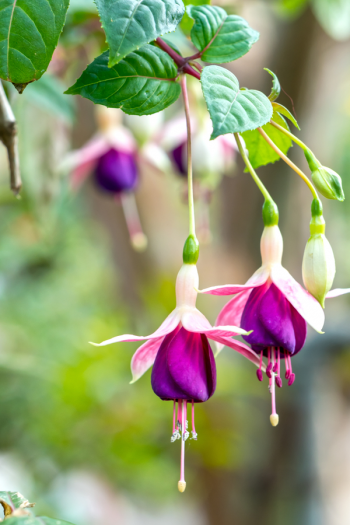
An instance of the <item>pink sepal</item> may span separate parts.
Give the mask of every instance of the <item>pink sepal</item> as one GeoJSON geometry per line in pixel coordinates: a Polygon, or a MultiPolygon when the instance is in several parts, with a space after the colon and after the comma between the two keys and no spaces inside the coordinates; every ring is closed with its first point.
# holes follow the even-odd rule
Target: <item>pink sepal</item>
{"type": "Polygon", "coordinates": [[[269,276],[268,270],[264,267],[259,268],[247,282],[245,285],[228,285],[218,286],[207,288],[203,290],[199,290],[200,293],[215,295],[232,295],[263,285],[267,280],[269,276]]]}
{"type": "Polygon", "coordinates": [[[131,361],[131,369],[133,378],[131,382],[132,383],[136,382],[153,364],[155,360],[158,350],[164,338],[162,337],[155,339],[151,339],[138,348],[134,354],[131,361]]]}
{"type": "Polygon", "coordinates": [[[212,327],[209,322],[202,313],[197,310],[198,309],[193,308],[186,311],[182,314],[181,319],[182,324],[185,329],[191,332],[203,333],[204,334],[211,338],[213,334],[215,334],[221,337],[229,337],[235,335],[242,334],[242,333],[246,334],[247,332],[238,327],[234,326],[218,326],[212,327]]]}
{"type": "Polygon", "coordinates": [[[319,302],[307,291],[298,283],[294,279],[285,268],[280,265],[273,265],[270,276],[273,282],[297,311],[305,320],[306,322],[318,332],[321,333],[325,318],[324,312],[319,302]]]}
{"type": "Polygon", "coordinates": [[[350,288],[338,288],[330,291],[326,294],[326,299],[337,297],[345,294],[350,293],[350,288]]]}
{"type": "MultiPolygon", "coordinates": [[[[258,367],[260,367],[260,357],[249,347],[245,344],[237,340],[226,337],[221,337],[215,334],[211,334],[210,338],[218,343],[231,348],[239,353],[248,359],[252,362],[258,367]]],[[[265,371],[266,367],[263,363],[261,370],[265,371]]]]}
{"type": "Polygon", "coordinates": [[[103,346],[114,343],[121,342],[125,342],[140,341],[150,339],[155,339],[163,337],[174,330],[180,322],[180,315],[178,311],[174,310],[165,320],[159,328],[154,333],[147,336],[139,336],[128,334],[121,335],[105,341],[99,344],[91,343],[95,346],[103,346]]]}
{"type": "Polygon", "coordinates": [[[98,159],[100,157],[110,149],[110,146],[104,137],[98,136],[92,139],[82,148],[69,154],[64,162],[64,166],[66,166],[72,170],[71,177],[71,185],[74,190],[77,190],[80,186],[90,174],[98,159]]]}
{"type": "Polygon", "coordinates": [[[245,306],[249,297],[251,290],[250,289],[245,291],[238,294],[232,299],[224,306],[219,314],[217,319],[215,325],[229,325],[240,326],[242,314],[245,306]]]}

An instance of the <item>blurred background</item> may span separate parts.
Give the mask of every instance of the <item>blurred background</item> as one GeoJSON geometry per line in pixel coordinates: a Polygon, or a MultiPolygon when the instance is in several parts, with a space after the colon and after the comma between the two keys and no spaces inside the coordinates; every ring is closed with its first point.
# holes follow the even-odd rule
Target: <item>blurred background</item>
{"type": "MultiPolygon", "coordinates": [[[[0,484],[2,490],[18,490],[37,505],[36,513],[59,517],[80,525],[190,524],[195,525],[343,525],[350,522],[350,303],[347,295],[328,301],[324,336],[310,330],[306,347],[293,361],[296,383],[277,392],[278,428],[270,427],[270,399],[266,382],[258,383],[253,365],[226,347],[217,359],[218,385],[214,398],[196,409],[197,442],[190,441],[186,448],[186,493],[178,494],[180,442],[171,443],[172,406],[153,395],[149,373],[131,386],[130,361],[137,343],[126,343],[98,348],[90,345],[123,333],[147,334],[153,332],[175,305],[174,282],[182,261],[182,248],[187,235],[186,181],[182,173],[184,131],[181,98],[163,116],[127,118],[118,110],[100,111],[90,101],[62,94],[106,45],[93,1],[72,0],[67,22],[48,73],[39,81],[29,85],[21,96],[5,86],[18,121],[23,190],[18,200],[8,190],[8,166],[4,147],[0,147],[0,484]],[[93,145],[124,143],[134,175],[131,191],[117,196],[100,189],[93,145]]],[[[277,74],[283,89],[279,102],[295,112],[302,130],[296,133],[313,150],[322,163],[341,173],[346,196],[350,191],[350,0],[219,1],[221,6],[244,17],[261,36],[247,56],[228,66],[244,86],[270,92],[271,78],[262,68],[267,67],[277,74]]],[[[210,132],[198,84],[189,79],[194,131],[194,160],[197,222],[202,243],[198,265],[201,288],[218,284],[245,282],[260,264],[259,241],[263,227],[261,217],[263,200],[229,140],[208,143],[210,132]]],[[[311,195],[296,174],[280,161],[258,171],[280,208],[280,224],[285,244],[283,264],[301,283],[301,260],[309,232],[311,195]]],[[[350,287],[349,200],[324,202],[327,236],[333,247],[338,266],[334,287],[350,287]]],[[[199,296],[197,305],[213,324],[226,298],[199,296]]],[[[170,38],[182,51],[191,53],[186,23],[170,38]]],[[[290,157],[307,171],[302,153],[294,146],[290,157]]]]}

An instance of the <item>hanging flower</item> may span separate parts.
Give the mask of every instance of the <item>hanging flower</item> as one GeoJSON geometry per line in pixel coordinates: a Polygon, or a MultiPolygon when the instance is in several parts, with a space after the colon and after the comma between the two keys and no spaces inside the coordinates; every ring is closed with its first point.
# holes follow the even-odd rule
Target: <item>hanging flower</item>
{"type": "MultiPolygon", "coordinates": [[[[147,142],[151,135],[137,134],[137,141],[129,130],[121,124],[122,112],[117,110],[108,109],[103,106],[96,106],[96,118],[98,126],[98,132],[85,146],[69,155],[64,162],[64,167],[71,172],[71,185],[73,190],[77,190],[88,176],[92,175],[97,186],[100,190],[113,196],[122,206],[130,236],[132,246],[139,251],[143,251],[147,245],[147,238],[143,232],[134,195],[135,190],[139,182],[140,174],[140,159],[151,164],[157,169],[167,168],[165,153],[157,145],[147,142]]],[[[148,121],[153,116],[139,117],[139,128],[145,128],[144,119],[148,121]]],[[[159,117],[155,124],[159,125],[159,117]]]]}
{"type": "Polygon", "coordinates": [[[296,281],[282,265],[283,239],[275,219],[271,225],[265,226],[261,241],[262,266],[258,269],[245,285],[228,285],[209,288],[202,291],[202,293],[217,295],[237,295],[225,305],[218,317],[217,324],[227,323],[237,324],[243,329],[253,331],[243,337],[260,356],[260,366],[256,373],[259,381],[263,380],[262,368],[263,362],[263,356],[267,357],[266,375],[269,379],[269,386],[272,398],[272,411],[270,419],[272,425],[276,426],[278,422],[275,399],[275,384],[282,388],[281,369],[281,359],[285,362],[285,376],[289,386],[294,383],[295,375],[292,370],[291,357],[295,356],[302,348],[305,342],[307,333],[307,323],[320,333],[324,323],[324,312],[318,301],[296,281]]]}
{"type": "Polygon", "coordinates": [[[249,335],[245,330],[232,325],[212,327],[205,317],[196,307],[196,302],[199,278],[196,263],[199,254],[193,256],[193,246],[198,246],[190,236],[184,248],[184,263],[178,274],[176,282],[176,308],[155,332],[149,336],[121,335],[103,342],[98,346],[125,341],[146,341],[135,353],[131,362],[133,382],[137,380],[153,365],[151,380],[153,390],[162,400],[173,401],[173,430],[171,438],[172,442],[182,438],[180,479],[178,486],[180,492],[184,492],[186,485],[184,475],[184,445],[189,435],[187,417],[187,404],[191,404],[192,428],[192,439],[197,439],[194,421],[194,404],[207,401],[215,392],[216,384],[216,369],[214,356],[208,339],[229,346],[259,366],[259,358],[247,345],[230,337],[239,334],[249,335]]]}

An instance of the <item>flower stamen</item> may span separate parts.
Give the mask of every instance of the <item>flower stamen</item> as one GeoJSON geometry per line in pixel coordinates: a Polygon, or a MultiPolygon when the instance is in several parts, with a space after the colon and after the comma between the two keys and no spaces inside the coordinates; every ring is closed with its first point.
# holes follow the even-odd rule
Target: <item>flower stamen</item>
{"type": "Polygon", "coordinates": [[[195,426],[194,409],[194,400],[192,400],[192,424],[191,439],[197,440],[198,434],[196,433],[195,426]]]}
{"type": "Polygon", "coordinates": [[[257,369],[257,372],[256,372],[258,380],[261,381],[263,381],[263,376],[261,368],[262,368],[263,358],[263,352],[261,352],[260,357],[260,362],[259,369],[257,369]]]}
{"type": "MultiPolygon", "coordinates": [[[[271,399],[272,411],[270,417],[270,421],[272,426],[277,426],[279,421],[279,417],[276,411],[276,407],[275,388],[275,375],[272,371],[271,377],[269,380],[269,388],[271,395],[271,399]]],[[[275,362],[275,357],[273,349],[272,351],[272,356],[271,369],[275,362]]],[[[270,347],[268,350],[269,356],[270,354],[270,347]]]]}
{"type": "Polygon", "coordinates": [[[277,351],[276,349],[277,355],[277,360],[275,366],[275,368],[277,364],[277,374],[275,380],[276,384],[280,389],[282,386],[282,381],[280,375],[280,348],[278,347],[277,351]]]}
{"type": "Polygon", "coordinates": [[[268,365],[266,369],[266,375],[270,380],[271,378],[271,371],[273,364],[272,366],[271,357],[271,350],[269,346],[268,351],[268,365]]]}
{"type": "Polygon", "coordinates": [[[184,475],[185,467],[185,432],[186,425],[185,420],[186,414],[186,408],[187,402],[185,399],[183,402],[179,401],[179,405],[181,403],[182,420],[181,425],[182,431],[181,448],[181,452],[180,475],[180,479],[178,483],[178,489],[180,492],[184,492],[186,488],[186,483],[184,475]]]}

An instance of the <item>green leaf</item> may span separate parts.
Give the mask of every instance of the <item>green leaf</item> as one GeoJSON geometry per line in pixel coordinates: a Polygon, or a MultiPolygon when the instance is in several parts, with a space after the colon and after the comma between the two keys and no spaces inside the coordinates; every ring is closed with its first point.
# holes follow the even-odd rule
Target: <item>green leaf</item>
{"type": "Polygon", "coordinates": [[[29,82],[39,79],[47,69],[64,24],[69,0],[0,0],[0,77],[13,83],[21,93],[29,82]]]}
{"type": "Polygon", "coordinates": [[[66,88],[58,78],[48,73],[45,75],[38,81],[29,85],[26,90],[24,95],[28,100],[41,108],[58,117],[69,124],[73,123],[75,114],[75,110],[73,100],[63,94],[63,93],[66,88]]]}
{"type": "MultiPolygon", "coordinates": [[[[278,161],[280,157],[265,140],[258,130],[242,132],[242,136],[249,153],[249,159],[252,165],[255,169],[261,166],[278,161]]],[[[284,154],[286,154],[292,145],[292,140],[282,132],[269,123],[261,127],[284,154]]],[[[289,131],[287,123],[277,112],[274,112],[271,120],[272,120],[289,131]]]]}
{"type": "MultiPolygon", "coordinates": [[[[194,19],[190,17],[186,10],[182,19],[180,23],[180,27],[183,32],[184,32],[186,36],[189,36],[194,23],[194,19]]],[[[192,6],[208,5],[210,4],[210,0],[184,0],[184,4],[185,6],[194,5],[192,6]]]]}
{"type": "Polygon", "coordinates": [[[217,63],[229,62],[238,59],[247,53],[251,47],[259,38],[259,33],[249,27],[248,23],[242,18],[236,15],[227,15],[225,10],[216,6],[202,5],[200,6],[187,6],[187,12],[195,21],[194,25],[191,31],[191,39],[198,50],[202,52],[201,57],[203,61],[217,63]]]}
{"type": "Polygon", "coordinates": [[[13,516],[6,519],[6,525],[73,525],[69,522],[50,518],[43,516],[44,517],[24,516],[13,516]]]}
{"type": "Polygon", "coordinates": [[[177,74],[177,67],[168,54],[155,46],[148,44],[137,51],[131,53],[116,65],[111,68],[108,67],[108,51],[99,56],[91,63],[72,87],[67,90],[66,94],[79,94],[95,103],[114,108],[120,108],[126,113],[132,115],[147,115],[163,110],[174,102],[179,96],[181,89],[179,84],[174,80],[177,74]]]}
{"type": "Polygon", "coordinates": [[[268,72],[273,78],[272,85],[271,93],[268,97],[271,102],[275,101],[278,97],[279,96],[281,91],[281,87],[278,78],[275,73],[274,73],[270,70],[268,68],[264,68],[264,70],[268,72]]]}
{"type": "Polygon", "coordinates": [[[0,503],[3,508],[5,517],[11,515],[14,510],[20,508],[25,509],[33,506],[23,495],[18,492],[4,491],[0,491],[0,503]]]}
{"type": "Polygon", "coordinates": [[[267,123],[272,116],[272,105],[268,98],[261,92],[254,90],[240,90],[238,80],[230,71],[218,66],[209,66],[204,68],[201,77],[202,88],[203,92],[213,125],[213,131],[211,140],[222,134],[241,132],[248,130],[254,129],[267,123]]]}
{"type": "Polygon", "coordinates": [[[109,67],[115,65],[131,52],[152,41],[164,34],[175,30],[182,18],[185,10],[182,0],[95,0],[100,16],[102,25],[105,31],[110,50],[109,63],[109,67]]]}
{"type": "Polygon", "coordinates": [[[300,130],[300,128],[297,121],[290,111],[282,105],[278,103],[273,102],[272,104],[274,111],[275,111],[283,115],[289,119],[294,125],[298,129],[300,130]]]}

